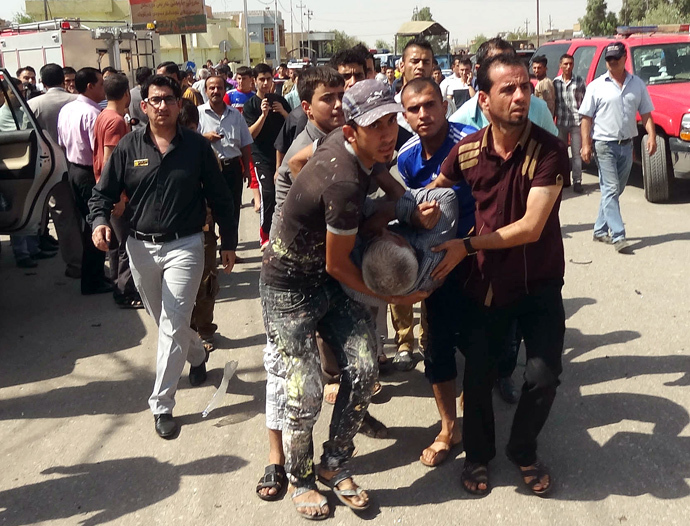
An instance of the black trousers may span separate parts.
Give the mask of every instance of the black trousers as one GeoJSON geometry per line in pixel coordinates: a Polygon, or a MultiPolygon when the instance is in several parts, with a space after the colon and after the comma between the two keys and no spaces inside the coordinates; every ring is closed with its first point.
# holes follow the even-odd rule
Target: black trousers
{"type": "Polygon", "coordinates": [[[92,239],[92,229],[86,218],[89,213],[88,202],[91,197],[95,182],[93,167],[69,163],[68,178],[74,195],[76,207],[82,217],[82,238],[83,248],[81,278],[81,293],[88,293],[100,286],[106,279],[104,271],[105,253],[94,246],[92,239]]]}
{"type": "Polygon", "coordinates": [[[264,163],[260,161],[254,160],[254,164],[261,194],[261,204],[260,217],[261,239],[262,242],[267,241],[270,234],[271,226],[276,204],[275,187],[274,175],[276,170],[274,164],[264,163]]]}
{"type": "Polygon", "coordinates": [[[114,294],[116,297],[124,297],[131,298],[137,295],[137,292],[132,275],[129,263],[129,258],[126,249],[126,242],[131,230],[130,222],[132,215],[131,209],[126,205],[123,215],[119,217],[111,216],[110,222],[113,233],[108,254],[110,270],[110,277],[115,287],[114,294]]]}
{"type": "Polygon", "coordinates": [[[243,182],[243,172],[241,160],[237,157],[230,160],[229,164],[223,163],[222,168],[222,173],[227,183],[231,193],[233,201],[233,212],[239,232],[239,225],[240,211],[242,204],[243,182]]]}
{"type": "Polygon", "coordinates": [[[523,335],[526,349],[527,363],[521,395],[514,417],[509,441],[506,449],[510,456],[523,466],[532,465],[536,459],[537,437],[546,421],[556,394],[562,367],[561,361],[565,328],[565,316],[561,293],[562,281],[555,283],[541,284],[532,288],[529,294],[504,307],[486,307],[473,300],[464,298],[464,316],[461,333],[461,344],[465,352],[463,439],[468,461],[486,464],[496,455],[494,418],[492,402],[492,388],[496,377],[498,360],[514,336],[515,321],[523,335]]]}

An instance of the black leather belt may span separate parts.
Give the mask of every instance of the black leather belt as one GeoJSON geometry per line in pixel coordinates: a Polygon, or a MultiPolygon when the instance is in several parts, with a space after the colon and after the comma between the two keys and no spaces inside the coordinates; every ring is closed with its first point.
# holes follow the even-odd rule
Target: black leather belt
{"type": "Polygon", "coordinates": [[[228,166],[236,164],[239,164],[240,160],[239,156],[234,158],[226,159],[221,159],[220,161],[223,166],[228,166]]]}
{"type": "Polygon", "coordinates": [[[130,230],[130,236],[138,240],[160,244],[172,241],[195,234],[201,232],[201,228],[183,230],[175,233],[155,234],[146,234],[134,230],[130,230]]]}

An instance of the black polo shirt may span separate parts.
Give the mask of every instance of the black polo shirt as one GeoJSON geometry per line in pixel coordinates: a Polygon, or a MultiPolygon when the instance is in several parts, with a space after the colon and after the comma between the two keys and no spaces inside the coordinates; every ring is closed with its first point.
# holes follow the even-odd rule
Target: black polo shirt
{"type": "Polygon", "coordinates": [[[132,209],[131,228],[145,234],[166,234],[201,231],[206,219],[206,202],[211,207],[214,219],[219,225],[222,250],[235,250],[237,245],[237,226],[234,218],[232,196],[219,168],[218,162],[209,141],[198,133],[178,126],[177,133],[164,155],[158,150],[150,136],[148,126],[124,136],[114,150],[89,201],[90,213],[88,220],[95,227],[108,224],[113,204],[118,202],[123,191],[129,200],[128,206],[132,209]]]}
{"type": "MultiPolygon", "coordinates": [[[[485,235],[517,221],[525,216],[528,194],[532,187],[562,185],[569,175],[569,158],[565,143],[529,121],[514,151],[506,161],[495,152],[489,126],[464,138],[451,151],[440,169],[445,176],[453,181],[466,180],[476,201],[476,235],[485,235]]],[[[480,250],[472,263],[472,271],[466,286],[473,297],[485,305],[505,305],[529,293],[530,288],[540,283],[562,280],[565,268],[563,246],[558,215],[561,201],[560,194],[546,222],[541,237],[537,242],[502,250],[480,250]]]]}
{"type": "MultiPolygon", "coordinates": [[[[254,161],[268,165],[272,170],[276,170],[276,150],[274,143],[280,132],[286,119],[279,113],[269,109],[268,114],[259,134],[255,137],[252,146],[252,154],[254,161]]],[[[250,128],[260,117],[262,113],[261,108],[262,99],[255,95],[245,103],[243,110],[243,115],[250,128]]],[[[291,109],[286,100],[282,97],[276,95],[276,100],[282,104],[286,112],[290,113],[291,109]]]]}

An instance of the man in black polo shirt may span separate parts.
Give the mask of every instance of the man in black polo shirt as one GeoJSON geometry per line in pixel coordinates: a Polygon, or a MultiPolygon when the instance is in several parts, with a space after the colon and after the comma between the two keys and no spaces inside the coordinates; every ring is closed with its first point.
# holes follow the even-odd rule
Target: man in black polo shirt
{"type": "Polygon", "coordinates": [[[190,363],[189,381],[194,387],[206,380],[205,362],[207,357],[200,339],[190,327],[191,316],[204,267],[203,227],[206,219],[206,201],[211,208],[221,233],[221,257],[225,272],[229,273],[234,265],[237,233],[230,190],[222,175],[211,144],[200,134],[177,126],[181,94],[179,84],[168,77],[157,75],[146,80],[141,89],[143,99],[141,106],[149,118],[149,126],[125,136],[114,149],[89,202],[90,210],[89,221],[93,226],[93,243],[101,250],[107,250],[111,237],[111,229],[108,223],[113,205],[119,201],[121,193],[125,192],[132,212],[131,231],[127,246],[133,278],[147,310],[159,326],[156,378],[149,404],[154,415],[156,432],[163,438],[174,438],[177,428],[172,413],[177,384],[187,359],[190,363]]]}
{"type": "Polygon", "coordinates": [[[276,170],[276,151],[274,144],[291,109],[286,100],[281,96],[274,93],[273,72],[271,67],[266,64],[258,64],[254,69],[254,75],[257,91],[255,95],[244,104],[243,114],[254,141],[252,145],[252,156],[261,193],[260,239],[262,248],[267,244],[275,208],[275,187],[274,178],[276,170]]]}
{"type": "Polygon", "coordinates": [[[505,453],[520,469],[524,481],[535,495],[545,496],[554,484],[545,466],[536,459],[537,437],[548,416],[559,382],[565,322],[561,292],[564,272],[564,254],[558,215],[562,186],[569,173],[569,161],[565,144],[528,120],[531,87],[526,68],[519,58],[502,53],[482,65],[478,72],[479,104],[491,122],[489,126],[459,142],[442,165],[441,174],[433,183],[437,186],[451,186],[461,179],[467,182],[476,201],[476,236],[448,241],[435,249],[448,251],[444,260],[436,269],[434,277],[443,277],[466,256],[472,256],[471,271],[463,284],[465,317],[461,322],[461,343],[465,353],[463,437],[467,458],[462,475],[463,486],[470,493],[484,495],[489,492],[488,463],[495,455],[495,439],[492,400],[492,388],[496,373],[496,361],[514,332],[510,330],[515,320],[524,335],[527,359],[522,390],[505,453]]]}

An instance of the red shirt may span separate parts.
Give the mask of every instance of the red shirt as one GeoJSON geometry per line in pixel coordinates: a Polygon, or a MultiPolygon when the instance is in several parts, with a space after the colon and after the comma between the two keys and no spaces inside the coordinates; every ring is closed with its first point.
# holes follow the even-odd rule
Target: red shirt
{"type": "Polygon", "coordinates": [[[114,110],[108,109],[104,109],[98,116],[95,122],[94,131],[94,140],[93,165],[96,182],[98,182],[104,167],[104,147],[114,148],[125,134],[129,131],[124,117],[114,110]]]}
{"type": "MultiPolygon", "coordinates": [[[[495,152],[489,126],[462,139],[451,151],[441,167],[443,175],[454,181],[466,180],[476,201],[476,236],[491,233],[522,218],[526,212],[527,196],[532,187],[557,185],[562,186],[570,172],[568,152],[563,142],[529,121],[513,153],[506,161],[495,152]]],[[[529,293],[530,288],[542,283],[562,280],[565,268],[564,252],[558,216],[561,198],[560,194],[546,222],[541,238],[535,243],[499,250],[481,250],[473,257],[471,274],[465,285],[471,296],[486,306],[507,304],[529,293]]]]}

